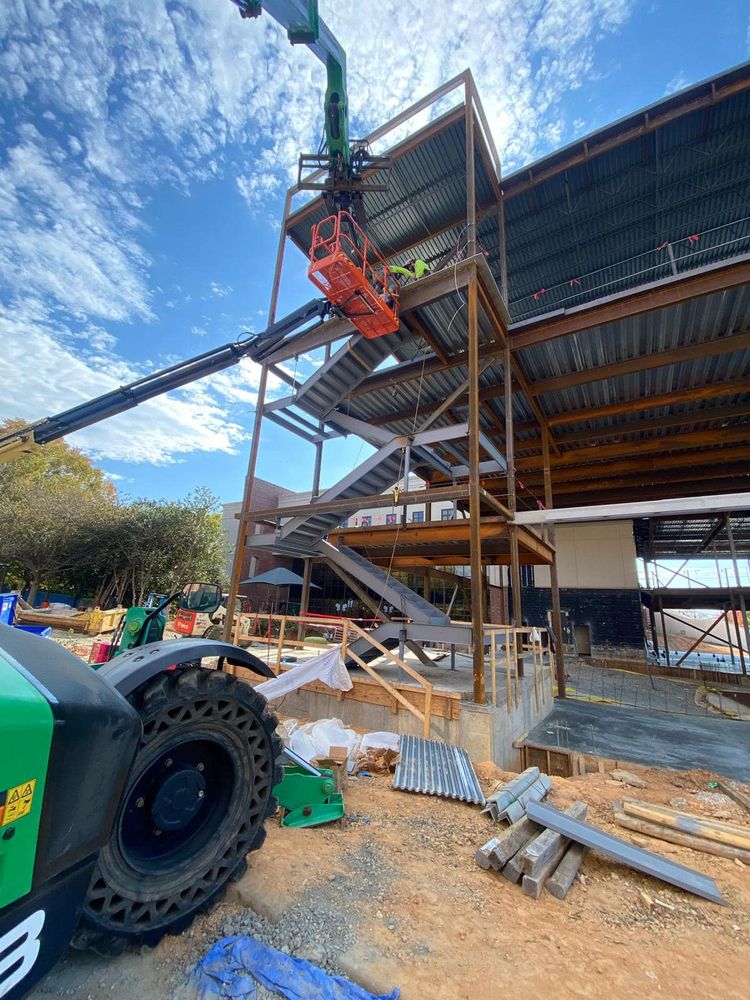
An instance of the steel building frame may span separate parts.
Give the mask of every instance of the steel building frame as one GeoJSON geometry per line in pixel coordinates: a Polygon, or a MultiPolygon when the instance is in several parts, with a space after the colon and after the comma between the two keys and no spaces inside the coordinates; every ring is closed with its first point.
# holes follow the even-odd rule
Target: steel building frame
{"type": "MultiPolygon", "coordinates": [[[[560,636],[560,602],[554,554],[554,518],[545,518],[541,537],[515,519],[520,502],[543,508],[654,499],[747,490],[750,480],[746,459],[750,410],[750,203],[742,219],[750,170],[727,172],[733,158],[750,149],[750,63],[620,122],[501,181],[501,163],[470,71],[460,74],[372,133],[368,141],[377,144],[424,112],[434,117],[390,151],[412,188],[376,203],[373,223],[391,262],[422,255],[434,263],[434,273],[402,289],[400,332],[365,344],[350,336],[352,327],[338,318],[295,336],[263,358],[232,579],[232,598],[236,596],[249,523],[289,516],[284,510],[251,511],[253,484],[264,417],[313,444],[312,514],[345,515],[353,506],[352,495],[319,497],[324,442],[340,434],[355,433],[379,447],[402,447],[408,470],[419,413],[421,432],[436,431],[417,459],[430,485],[424,500],[451,496],[468,509],[469,522],[443,526],[456,558],[441,549],[435,563],[418,547],[435,529],[404,524],[392,552],[400,566],[466,561],[471,569],[473,634],[482,634],[485,566],[489,560],[509,565],[515,624],[522,622],[520,567],[525,560],[550,565],[554,631],[560,636]],[[728,202],[696,202],[696,215],[721,224],[661,246],[646,232],[631,261],[609,265],[606,284],[582,288],[583,276],[558,283],[557,299],[543,287],[531,294],[543,263],[555,276],[596,259],[598,244],[572,254],[567,220],[560,224],[560,248],[547,233],[566,189],[572,226],[577,218],[569,191],[576,188],[587,223],[610,249],[612,237],[595,196],[614,177],[642,200],[643,177],[632,149],[640,142],[642,162],[662,171],[661,145],[673,143],[675,170],[691,170],[692,143],[711,143],[715,131],[722,140],[710,148],[728,202]],[[298,354],[325,347],[323,367],[301,385],[279,366],[298,354]],[[284,399],[266,400],[269,372],[291,387],[284,399]],[[544,260],[529,259],[524,240],[546,246],[544,260]],[[462,102],[437,116],[436,104],[457,97],[462,102]],[[466,435],[448,433],[465,422],[457,411],[466,410],[466,435]],[[425,191],[435,200],[419,217],[425,191]],[[493,530],[506,547],[487,542],[493,530]],[[399,365],[379,367],[392,354],[399,365]]],[[[269,322],[275,322],[287,236],[305,253],[308,230],[323,212],[319,198],[293,210],[299,187],[287,191],[272,286],[269,322]]],[[[474,699],[484,703],[483,647],[474,642],[474,699]]],[[[632,219],[642,230],[659,224],[641,207],[632,219]]],[[[561,642],[556,651],[559,696],[565,696],[561,642]]],[[[306,557],[302,609],[307,609],[312,560],[306,557]]],[[[377,504],[378,489],[356,495],[360,506],[377,504]]],[[[340,542],[354,546],[359,532],[335,530],[340,542]]]]}

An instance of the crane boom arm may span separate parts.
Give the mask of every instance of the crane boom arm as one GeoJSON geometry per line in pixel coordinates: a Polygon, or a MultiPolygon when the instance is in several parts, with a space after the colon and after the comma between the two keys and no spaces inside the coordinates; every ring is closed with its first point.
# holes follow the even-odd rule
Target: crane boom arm
{"type": "Polygon", "coordinates": [[[243,357],[260,358],[273,347],[279,346],[301,326],[315,319],[322,321],[330,308],[325,300],[314,299],[255,336],[224,345],[151,374],[143,378],[0,437],[0,462],[11,460],[18,455],[132,408],[145,401],[237,364],[243,357]]]}
{"type": "Polygon", "coordinates": [[[327,86],[325,98],[325,123],[326,143],[331,170],[337,174],[348,168],[350,163],[350,152],[348,118],[348,97],[346,87],[346,55],[338,40],[319,16],[317,0],[231,0],[239,8],[242,18],[257,18],[264,10],[286,29],[291,44],[305,44],[327,68],[327,86]]]}

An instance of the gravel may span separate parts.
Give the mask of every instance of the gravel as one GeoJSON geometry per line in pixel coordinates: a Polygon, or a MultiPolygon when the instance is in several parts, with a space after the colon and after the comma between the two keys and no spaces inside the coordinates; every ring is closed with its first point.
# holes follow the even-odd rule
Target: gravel
{"type": "MultiPolygon", "coordinates": [[[[383,859],[377,844],[366,841],[354,852],[343,857],[348,870],[340,874],[331,875],[327,881],[307,890],[299,902],[285,911],[277,923],[273,923],[250,909],[231,917],[221,927],[221,936],[249,935],[282,952],[308,961],[332,975],[344,975],[338,960],[354,946],[356,940],[355,925],[356,915],[348,913],[342,906],[342,899],[360,899],[374,907],[382,903],[393,876],[392,870],[383,859]]],[[[266,1000],[274,995],[259,987],[258,1000],[266,1000]]]]}

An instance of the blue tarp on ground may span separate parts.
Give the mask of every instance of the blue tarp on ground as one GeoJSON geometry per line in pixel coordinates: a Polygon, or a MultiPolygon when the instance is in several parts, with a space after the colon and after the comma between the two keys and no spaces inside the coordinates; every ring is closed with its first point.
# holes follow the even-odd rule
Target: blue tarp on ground
{"type": "Polygon", "coordinates": [[[399,989],[394,989],[390,994],[374,995],[346,979],[331,976],[309,962],[278,951],[248,936],[239,935],[222,939],[213,946],[197,968],[198,988],[200,1000],[214,1000],[218,998],[233,998],[237,1000],[251,1000],[256,996],[258,984],[289,1000],[399,1000],[399,989]]]}

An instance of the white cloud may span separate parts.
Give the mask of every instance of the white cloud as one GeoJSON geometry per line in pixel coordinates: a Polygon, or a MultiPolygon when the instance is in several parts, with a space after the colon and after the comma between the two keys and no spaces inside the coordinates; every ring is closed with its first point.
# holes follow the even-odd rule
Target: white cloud
{"type": "MultiPolygon", "coordinates": [[[[8,367],[3,412],[32,420],[143,374],[122,356],[107,324],[155,321],[154,300],[162,296],[151,286],[143,236],[151,224],[148,203],[157,184],[170,184],[183,191],[209,178],[232,178],[248,204],[266,222],[276,200],[295,173],[298,151],[318,148],[326,70],[304,46],[293,47],[268,14],[257,21],[242,20],[229,0],[126,0],[96,5],[55,0],[5,0],[0,37],[0,97],[11,110],[0,155],[0,261],[3,340],[2,364],[8,367]]],[[[562,116],[563,99],[595,72],[596,40],[622,26],[634,0],[484,0],[462,5],[446,0],[416,6],[392,0],[323,0],[320,11],[348,52],[352,135],[362,135],[469,65],[473,71],[507,170],[569,137],[573,124],[562,116]]],[[[197,451],[235,451],[246,432],[232,419],[231,405],[254,404],[258,370],[248,362],[213,379],[211,386],[195,386],[78,433],[75,442],[103,458],[170,462],[197,451]]],[[[178,289],[166,300],[165,308],[186,307],[201,292],[178,289]]],[[[214,280],[210,295],[225,298],[233,289],[214,280]]]]}
{"type": "MultiPolygon", "coordinates": [[[[237,369],[224,371],[210,379],[144,403],[138,407],[70,435],[68,439],[96,459],[168,465],[185,459],[190,453],[235,453],[246,438],[246,429],[228,414],[229,405],[256,403],[259,367],[245,359],[237,369]]],[[[32,303],[22,320],[17,313],[0,308],[0,382],[3,386],[3,414],[31,421],[53,414],[100,395],[140,377],[145,373],[115,354],[100,354],[92,343],[92,352],[81,351],[78,344],[70,344],[66,331],[55,324],[39,303],[32,303]],[[19,373],[29,370],[33,358],[33,377],[19,378],[19,373]]]]}
{"type": "Polygon", "coordinates": [[[682,69],[676,75],[672,77],[666,85],[664,92],[665,96],[678,92],[688,86],[690,81],[686,74],[682,69]]]}

